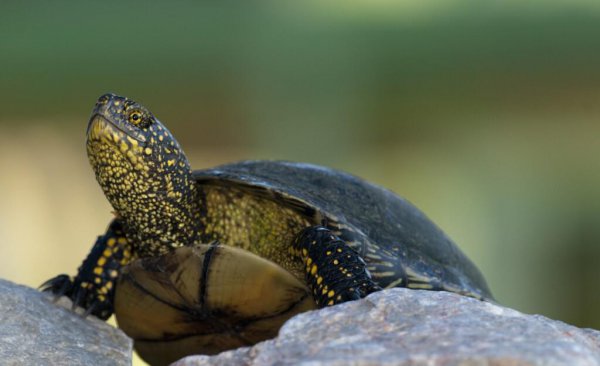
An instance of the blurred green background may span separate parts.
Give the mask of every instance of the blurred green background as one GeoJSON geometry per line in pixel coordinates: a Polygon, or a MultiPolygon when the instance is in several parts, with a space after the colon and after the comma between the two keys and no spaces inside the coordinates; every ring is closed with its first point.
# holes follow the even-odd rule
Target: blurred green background
{"type": "Polygon", "coordinates": [[[0,277],[33,286],[58,273],[74,273],[98,234],[103,232],[112,215],[88,165],[83,142],[87,119],[97,97],[108,90],[130,97],[148,106],[177,136],[197,169],[241,159],[282,159],[311,162],[345,170],[396,191],[425,211],[481,268],[499,302],[524,312],[541,314],[580,326],[600,328],[600,2],[596,1],[397,1],[318,1],[295,2],[277,1],[247,2],[29,2],[3,1],[0,7],[0,277]]]}

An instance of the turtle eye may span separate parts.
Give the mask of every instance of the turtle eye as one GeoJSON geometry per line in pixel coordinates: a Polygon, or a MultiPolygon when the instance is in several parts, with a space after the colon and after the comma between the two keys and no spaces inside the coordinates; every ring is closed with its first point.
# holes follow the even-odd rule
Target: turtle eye
{"type": "Polygon", "coordinates": [[[140,126],[144,120],[143,115],[141,112],[136,110],[131,112],[128,117],[128,121],[135,126],[140,126]]]}

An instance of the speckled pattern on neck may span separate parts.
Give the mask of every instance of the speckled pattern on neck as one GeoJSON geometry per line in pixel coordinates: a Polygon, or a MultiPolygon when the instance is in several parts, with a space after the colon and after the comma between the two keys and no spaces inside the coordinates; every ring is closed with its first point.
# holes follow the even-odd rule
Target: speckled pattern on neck
{"type": "Polygon", "coordinates": [[[163,254],[174,248],[195,242],[201,225],[199,204],[201,200],[191,174],[190,165],[181,148],[166,127],[142,106],[126,98],[108,94],[100,98],[94,109],[88,126],[87,139],[87,150],[89,159],[99,183],[119,218],[124,222],[127,237],[133,243],[136,255],[142,257],[163,254]]]}

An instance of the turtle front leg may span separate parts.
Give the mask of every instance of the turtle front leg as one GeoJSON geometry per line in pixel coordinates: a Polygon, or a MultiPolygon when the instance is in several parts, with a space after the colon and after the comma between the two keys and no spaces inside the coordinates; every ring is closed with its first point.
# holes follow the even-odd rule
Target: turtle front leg
{"type": "Polygon", "coordinates": [[[322,226],[314,226],[305,229],[299,234],[293,244],[294,253],[302,260],[305,266],[306,280],[317,306],[322,307],[362,298],[371,293],[383,289],[373,281],[364,261],[359,254],[338,237],[332,234],[330,230],[322,226]]]}
{"type": "Polygon", "coordinates": [[[104,320],[108,319],[113,313],[114,287],[121,268],[132,260],[130,244],[126,238],[120,221],[116,218],[110,224],[105,234],[98,237],[90,253],[79,268],[76,276],[72,279],[67,274],[62,274],[47,281],[40,287],[42,291],[51,292],[58,296],[66,295],[73,301],[73,308],[79,306],[85,309],[85,314],[92,314],[104,320]]]}

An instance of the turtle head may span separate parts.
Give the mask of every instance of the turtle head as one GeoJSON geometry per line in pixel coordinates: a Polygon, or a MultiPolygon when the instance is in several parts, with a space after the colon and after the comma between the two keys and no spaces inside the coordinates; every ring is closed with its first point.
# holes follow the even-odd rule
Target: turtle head
{"type": "Polygon", "coordinates": [[[179,144],[166,127],[146,108],[133,100],[112,94],[105,94],[98,99],[92,113],[87,130],[87,150],[90,163],[106,196],[120,217],[122,217],[130,234],[139,236],[131,239],[165,243],[176,246],[178,241],[188,241],[190,238],[177,238],[176,232],[189,228],[188,222],[196,209],[192,206],[196,200],[194,183],[189,162],[179,144]]]}
{"type": "Polygon", "coordinates": [[[183,175],[191,173],[188,161],[179,144],[170,132],[150,111],[140,104],[130,99],[112,94],[104,94],[97,101],[88,124],[87,135],[88,154],[95,170],[97,170],[97,163],[106,163],[115,158],[126,159],[140,176],[149,179],[156,178],[170,174],[175,175],[183,175]],[[108,156],[96,162],[99,147],[109,148],[116,156],[108,156]]]}

